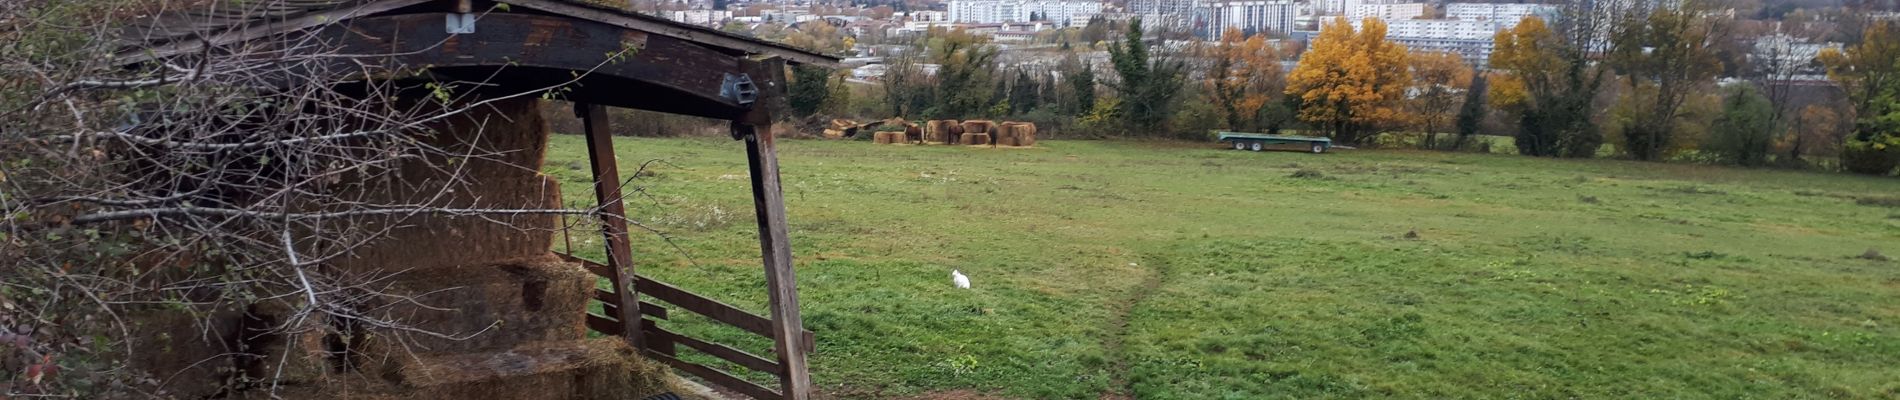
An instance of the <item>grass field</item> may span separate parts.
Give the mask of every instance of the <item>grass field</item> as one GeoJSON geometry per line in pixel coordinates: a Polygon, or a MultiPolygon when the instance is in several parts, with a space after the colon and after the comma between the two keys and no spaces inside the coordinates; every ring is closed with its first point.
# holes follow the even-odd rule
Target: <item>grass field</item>
{"type": "MultiPolygon", "coordinates": [[[[1392,398],[1900,398],[1900,262],[1856,258],[1870,249],[1900,255],[1900,179],[1598,160],[1584,161],[1407,151],[1344,151],[1322,155],[1222,150],[1211,144],[1046,141],[1037,149],[890,146],[838,141],[785,141],[780,153],[805,322],[819,336],[812,374],[828,396],[842,398],[1092,398],[1129,395],[1144,399],[1392,398]],[[972,276],[973,290],[954,289],[948,275],[955,268],[972,276]]],[[[672,234],[682,253],[649,234],[634,242],[642,273],[761,312],[765,300],[741,143],[725,139],[621,139],[617,145],[624,175],[648,160],[663,160],[637,181],[647,195],[632,204],[634,217],[672,234]]],[[[592,199],[581,139],[557,134],[545,169],[564,180],[565,199],[578,204],[592,199]]],[[[763,352],[768,342],[676,314],[674,328],[763,352]]],[[[575,237],[581,254],[600,258],[599,244],[575,237]]]]}

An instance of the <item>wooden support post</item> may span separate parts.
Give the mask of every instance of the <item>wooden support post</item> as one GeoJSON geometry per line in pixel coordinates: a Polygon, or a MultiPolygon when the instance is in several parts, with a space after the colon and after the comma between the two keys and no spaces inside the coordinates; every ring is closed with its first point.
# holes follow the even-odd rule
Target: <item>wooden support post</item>
{"type": "Polygon", "coordinates": [[[785,369],[779,378],[784,399],[801,400],[809,399],[812,385],[807,371],[806,350],[801,344],[803,328],[798,303],[795,274],[792,261],[774,142],[769,126],[757,127],[734,121],[733,129],[745,134],[747,153],[769,297],[773,337],[779,365],[785,369]]]}
{"type": "MultiPolygon", "coordinates": [[[[605,107],[597,104],[576,104],[577,112],[583,121],[598,203],[601,207],[602,221],[608,256],[607,278],[612,282],[620,305],[639,305],[638,295],[634,287],[635,270],[628,235],[628,228],[609,123],[605,107]]],[[[639,306],[618,307],[617,315],[612,315],[633,347],[640,349],[646,348],[642,333],[639,306]]]]}
{"type": "Polygon", "coordinates": [[[807,400],[811,398],[812,384],[807,367],[807,349],[802,345],[804,332],[799,306],[775,145],[771,124],[774,111],[783,108],[786,88],[784,84],[785,60],[777,58],[746,59],[740,64],[758,87],[757,101],[749,112],[731,125],[734,136],[745,140],[769,300],[770,314],[778,365],[784,369],[779,375],[782,398],[790,400],[807,400]]]}

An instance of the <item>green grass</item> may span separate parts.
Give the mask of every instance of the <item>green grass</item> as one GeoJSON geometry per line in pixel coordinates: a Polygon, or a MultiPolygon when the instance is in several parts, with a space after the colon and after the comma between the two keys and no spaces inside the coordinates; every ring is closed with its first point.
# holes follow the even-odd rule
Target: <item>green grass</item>
{"type": "MultiPolygon", "coordinates": [[[[825,392],[842,398],[880,398],[962,389],[1015,398],[1090,398],[1117,392],[1145,399],[1370,398],[1900,398],[1900,262],[1854,258],[1872,248],[1900,255],[1900,210],[1876,201],[1900,194],[1900,179],[1630,162],[1401,151],[1345,151],[1321,155],[1222,150],[1211,144],[1045,141],[1037,149],[889,146],[847,141],[784,141],[780,155],[805,323],[819,335],[811,372],[825,392]],[[951,268],[973,276],[974,290],[956,290],[949,282],[951,268]]],[[[759,312],[765,308],[742,143],[717,139],[620,139],[617,144],[624,174],[650,159],[666,160],[636,182],[648,195],[632,203],[634,217],[670,233],[690,258],[649,234],[634,241],[641,272],[759,312]]],[[[568,203],[590,201],[584,146],[577,136],[555,136],[546,169],[563,180],[568,203]]],[[[668,326],[763,353],[768,342],[677,313],[668,326]]],[[[580,253],[599,258],[599,242],[576,238],[580,253]]]]}

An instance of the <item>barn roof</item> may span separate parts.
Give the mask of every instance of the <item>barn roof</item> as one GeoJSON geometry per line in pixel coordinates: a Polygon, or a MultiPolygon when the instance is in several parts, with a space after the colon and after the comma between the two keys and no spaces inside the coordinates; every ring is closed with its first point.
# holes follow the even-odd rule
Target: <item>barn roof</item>
{"type": "MultiPolygon", "coordinates": [[[[188,4],[180,9],[160,12],[154,17],[129,26],[122,34],[122,58],[136,62],[201,50],[206,43],[222,46],[270,35],[337,24],[356,18],[395,13],[444,2],[440,0],[271,0],[265,1],[205,0],[188,4]]],[[[732,54],[777,56],[791,63],[836,66],[837,58],[777,43],[574,0],[462,0],[474,12],[543,13],[587,20],[679,39],[732,54]]]]}

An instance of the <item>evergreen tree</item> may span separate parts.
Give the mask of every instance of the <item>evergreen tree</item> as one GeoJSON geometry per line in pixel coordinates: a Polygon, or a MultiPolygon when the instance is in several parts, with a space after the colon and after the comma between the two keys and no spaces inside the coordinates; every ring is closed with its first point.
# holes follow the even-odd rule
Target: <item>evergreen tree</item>
{"type": "Polygon", "coordinates": [[[1147,44],[1143,40],[1143,32],[1140,18],[1130,20],[1123,42],[1109,46],[1110,59],[1120,77],[1120,84],[1112,86],[1121,93],[1120,112],[1124,129],[1145,134],[1159,134],[1165,123],[1173,115],[1176,98],[1181,92],[1185,66],[1182,62],[1165,60],[1152,60],[1147,44]]]}
{"type": "Polygon", "coordinates": [[[798,65],[793,68],[793,81],[788,91],[790,105],[795,117],[806,117],[816,114],[826,103],[832,89],[828,86],[831,70],[827,68],[807,65],[798,65]]]}
{"type": "Polygon", "coordinates": [[[1486,75],[1478,71],[1474,76],[1471,86],[1466,93],[1466,97],[1455,122],[1458,136],[1456,146],[1461,147],[1468,145],[1471,138],[1478,133],[1486,111],[1484,104],[1484,96],[1488,89],[1486,75]]]}

